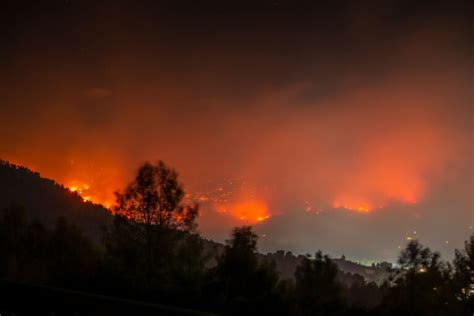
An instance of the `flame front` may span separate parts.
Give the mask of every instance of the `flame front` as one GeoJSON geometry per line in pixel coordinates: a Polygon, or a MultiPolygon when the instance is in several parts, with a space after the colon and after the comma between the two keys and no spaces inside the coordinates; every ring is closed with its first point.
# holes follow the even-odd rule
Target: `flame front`
{"type": "Polygon", "coordinates": [[[269,213],[267,205],[263,201],[257,200],[248,200],[248,201],[233,203],[226,203],[215,205],[215,209],[220,213],[226,213],[241,221],[252,224],[265,221],[271,217],[271,214],[269,213]]]}
{"type": "Polygon", "coordinates": [[[84,202],[91,202],[96,204],[100,204],[105,207],[109,209],[112,205],[113,204],[109,200],[101,199],[96,195],[93,192],[89,184],[80,182],[78,181],[72,181],[67,187],[70,191],[76,193],[82,198],[84,202]]]}
{"type": "Polygon", "coordinates": [[[335,208],[341,208],[345,209],[362,213],[367,213],[371,212],[374,208],[369,203],[361,201],[349,201],[345,200],[343,201],[339,200],[335,200],[332,206],[335,208]]]}

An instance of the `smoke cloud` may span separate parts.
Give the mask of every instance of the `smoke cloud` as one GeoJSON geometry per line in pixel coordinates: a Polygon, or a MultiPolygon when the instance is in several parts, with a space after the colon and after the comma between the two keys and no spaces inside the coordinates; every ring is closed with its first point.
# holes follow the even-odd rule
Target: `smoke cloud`
{"type": "Polygon", "coordinates": [[[394,4],[372,8],[351,5],[310,11],[307,16],[283,10],[255,11],[251,14],[199,10],[191,15],[181,8],[155,8],[145,11],[130,4],[108,8],[74,4],[65,19],[58,14],[47,21],[25,14],[23,24],[8,31],[2,67],[6,71],[0,87],[3,103],[0,109],[0,157],[27,166],[66,185],[83,187],[90,199],[110,206],[114,201],[113,192],[124,187],[142,162],[162,160],[177,169],[188,193],[201,203],[200,231],[205,236],[223,241],[234,225],[253,224],[261,235],[261,251],[286,249],[305,254],[321,248],[335,255],[344,253],[357,260],[392,260],[407,237],[416,230],[419,237],[449,257],[472,230],[474,203],[472,199],[473,177],[472,91],[468,85],[472,58],[463,7],[413,6],[411,14],[394,4]],[[38,39],[35,30],[49,35],[38,39]]]}

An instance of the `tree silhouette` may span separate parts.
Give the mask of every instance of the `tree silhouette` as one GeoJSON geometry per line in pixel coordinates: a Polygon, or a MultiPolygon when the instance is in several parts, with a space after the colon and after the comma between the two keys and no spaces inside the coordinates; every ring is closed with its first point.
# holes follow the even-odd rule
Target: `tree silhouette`
{"type": "Polygon", "coordinates": [[[85,237],[80,229],[73,224],[69,224],[65,218],[58,218],[55,228],[51,233],[50,244],[50,250],[49,254],[51,263],[50,268],[50,283],[63,287],[85,287],[90,280],[94,279],[99,259],[99,254],[94,244],[89,239],[85,237]]]}
{"type": "Polygon", "coordinates": [[[124,192],[116,192],[117,203],[115,210],[117,215],[129,219],[129,221],[115,221],[115,225],[129,225],[128,229],[134,236],[130,238],[137,240],[137,248],[144,248],[147,277],[149,281],[153,275],[153,267],[157,260],[154,249],[159,244],[162,251],[161,256],[166,256],[171,249],[163,247],[168,241],[162,240],[171,236],[166,232],[172,229],[190,231],[195,228],[195,222],[198,212],[197,204],[185,207],[181,205],[184,195],[183,187],[178,182],[178,175],[176,171],[166,166],[163,161],[159,161],[155,166],[147,162],[140,167],[134,180],[125,188],[124,192]]]}
{"type": "Polygon", "coordinates": [[[450,267],[441,261],[439,253],[431,251],[429,248],[422,245],[416,240],[411,240],[401,253],[398,260],[400,267],[394,271],[393,283],[384,299],[384,306],[389,314],[438,315],[444,315],[452,313],[459,305],[455,298],[451,284],[451,271],[450,267]]]}
{"type": "Polygon", "coordinates": [[[408,243],[406,247],[401,253],[397,261],[401,268],[410,272],[424,272],[432,265],[437,266],[439,259],[439,253],[432,253],[428,247],[423,247],[417,240],[413,240],[408,243]]]}
{"type": "MultiPolygon", "coordinates": [[[[344,274],[346,278],[350,277],[350,285],[346,285],[346,283],[343,283],[345,290],[345,298],[346,302],[351,308],[355,309],[359,309],[364,311],[368,311],[374,309],[378,305],[379,305],[383,298],[381,290],[377,284],[373,282],[366,282],[362,276],[357,274],[349,274],[345,273],[344,274]]],[[[344,273],[344,272],[340,272],[339,276],[344,273]]]]}
{"type": "Polygon", "coordinates": [[[258,237],[252,230],[250,226],[234,228],[230,239],[226,241],[224,253],[219,257],[217,266],[211,270],[212,295],[217,297],[220,304],[226,307],[225,312],[235,314],[253,314],[257,313],[262,314],[273,314],[284,311],[280,308],[280,299],[277,293],[277,286],[278,276],[273,262],[259,262],[257,256],[257,245],[258,237]]]}
{"type": "Polygon", "coordinates": [[[469,241],[466,241],[465,244],[464,249],[455,251],[455,255],[454,264],[455,268],[454,283],[454,289],[457,298],[463,302],[471,311],[474,311],[474,234],[472,234],[469,241]]]}
{"type": "Polygon", "coordinates": [[[0,277],[18,281],[41,284],[46,284],[71,288],[86,288],[90,280],[96,277],[96,272],[100,258],[99,252],[93,243],[74,225],[70,224],[63,218],[59,218],[54,230],[48,230],[37,220],[32,221],[25,215],[26,211],[21,206],[13,206],[0,212],[0,263],[0,277]]]}
{"type": "Polygon", "coordinates": [[[155,166],[147,162],[140,167],[134,181],[129,184],[123,192],[116,192],[116,196],[117,204],[115,208],[116,214],[131,219],[143,225],[148,235],[152,226],[186,230],[191,230],[195,228],[195,222],[198,212],[198,207],[195,205],[184,207],[181,204],[184,196],[184,192],[181,184],[179,184],[177,179],[178,175],[176,171],[168,167],[160,160],[155,166]]]}
{"type": "Polygon", "coordinates": [[[342,288],[337,279],[338,270],[336,265],[331,261],[327,255],[323,255],[321,251],[317,251],[315,258],[305,257],[297,268],[295,275],[296,315],[330,315],[338,313],[342,308],[342,288]]]}

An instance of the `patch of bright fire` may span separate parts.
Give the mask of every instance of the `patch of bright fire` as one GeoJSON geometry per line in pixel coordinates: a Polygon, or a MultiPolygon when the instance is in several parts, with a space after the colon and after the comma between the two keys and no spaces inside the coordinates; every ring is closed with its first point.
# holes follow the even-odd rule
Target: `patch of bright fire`
{"type": "Polygon", "coordinates": [[[373,209],[366,204],[342,204],[334,202],[333,205],[334,208],[342,208],[347,210],[354,211],[361,213],[368,213],[373,209]]]}
{"type": "MultiPolygon", "coordinates": [[[[366,202],[365,200],[351,199],[338,199],[333,202],[332,207],[337,208],[344,209],[361,213],[369,213],[374,210],[384,208],[386,204],[377,204],[366,202]]],[[[412,196],[405,197],[396,199],[388,199],[391,200],[397,200],[404,203],[409,204],[417,204],[417,199],[412,196]]]]}
{"type": "Polygon", "coordinates": [[[86,202],[90,202],[103,205],[106,208],[110,208],[112,205],[112,203],[108,201],[103,201],[97,198],[93,195],[91,194],[90,190],[90,186],[87,184],[81,183],[83,184],[75,183],[73,184],[72,184],[67,187],[71,192],[75,192],[76,193],[86,202]]]}
{"type": "Polygon", "coordinates": [[[253,200],[243,202],[235,203],[227,203],[216,205],[216,210],[220,213],[227,213],[231,215],[235,218],[241,221],[253,224],[264,221],[271,217],[271,215],[268,211],[266,204],[261,201],[253,200]]]}
{"type": "Polygon", "coordinates": [[[342,208],[348,210],[355,211],[361,213],[368,213],[372,211],[373,207],[367,203],[365,202],[358,202],[350,203],[345,201],[343,202],[339,201],[335,201],[333,204],[334,209],[335,208],[342,208]]]}
{"type": "Polygon", "coordinates": [[[81,196],[84,201],[91,201],[92,197],[91,196],[87,194],[87,192],[89,189],[89,185],[85,184],[75,184],[77,185],[72,185],[67,188],[72,192],[74,192],[81,196]]]}

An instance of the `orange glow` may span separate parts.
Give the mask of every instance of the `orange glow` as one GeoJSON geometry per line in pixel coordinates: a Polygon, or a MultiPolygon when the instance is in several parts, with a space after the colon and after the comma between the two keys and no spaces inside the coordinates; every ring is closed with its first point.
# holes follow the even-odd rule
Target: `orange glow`
{"type": "Polygon", "coordinates": [[[333,204],[334,209],[335,208],[341,208],[362,213],[367,213],[371,212],[374,208],[369,204],[365,202],[356,201],[342,200],[336,200],[333,204]]]}
{"type": "Polygon", "coordinates": [[[69,185],[68,188],[71,192],[75,192],[82,196],[84,199],[84,195],[83,194],[89,190],[89,185],[87,184],[79,184],[76,182],[74,182],[74,184],[69,185]]]}
{"type": "Polygon", "coordinates": [[[93,194],[93,191],[89,185],[85,183],[82,183],[77,181],[73,181],[67,188],[72,192],[76,193],[82,198],[84,202],[91,202],[96,204],[100,204],[109,209],[112,205],[112,204],[113,203],[108,200],[104,199],[100,199],[97,195],[93,194]]]}
{"type": "MultiPolygon", "coordinates": [[[[165,141],[162,147],[168,149],[161,154],[153,150],[138,153],[136,159],[127,156],[126,146],[109,146],[95,142],[94,134],[89,139],[95,146],[77,144],[78,148],[62,160],[50,162],[25,152],[24,157],[11,155],[4,158],[35,169],[44,175],[65,184],[85,200],[101,204],[108,208],[114,205],[114,191],[122,189],[133,176],[142,158],[162,157],[177,169],[185,189],[191,196],[191,200],[199,202],[203,210],[217,216],[202,217],[201,221],[209,221],[204,225],[220,227],[222,218],[233,219],[224,225],[233,225],[240,222],[252,224],[266,221],[270,216],[268,204],[277,209],[290,203],[301,203],[305,211],[318,213],[321,208],[332,207],[364,214],[372,214],[393,203],[411,204],[422,203],[437,185],[450,177],[446,166],[459,164],[465,156],[465,141],[462,137],[458,143],[451,140],[457,139],[447,124],[442,110],[445,99],[416,93],[402,85],[374,90],[370,89],[344,95],[336,99],[319,113],[308,109],[288,120],[278,129],[261,130],[261,117],[270,109],[277,109],[276,118],[287,116],[286,103],[292,101],[292,95],[265,95],[252,103],[258,111],[252,115],[237,116],[230,121],[223,118],[226,127],[222,135],[239,135],[238,139],[251,140],[251,147],[236,147],[232,155],[211,166],[205,162],[211,160],[204,153],[196,166],[186,153],[197,152],[188,139],[177,138],[175,143],[183,145],[168,148],[165,141]],[[246,179],[242,183],[222,181],[221,174],[229,174],[238,179],[246,179]],[[379,100],[384,100],[384,107],[379,107],[379,100]],[[104,146],[107,150],[90,150],[104,146]],[[358,105],[358,111],[353,110],[352,104],[358,105]],[[288,156],[289,148],[294,154],[288,156]],[[354,131],[349,134],[342,130],[354,131]]],[[[60,149],[46,147],[44,151],[55,152],[60,149]]]]}
{"type": "Polygon", "coordinates": [[[271,217],[271,215],[268,211],[267,205],[264,202],[256,200],[249,200],[249,201],[234,203],[226,203],[215,206],[217,212],[222,213],[228,213],[235,218],[239,220],[250,224],[254,224],[259,222],[263,222],[271,217]]]}
{"type": "MultiPolygon", "coordinates": [[[[405,189],[398,192],[385,190],[384,185],[377,189],[380,191],[377,196],[371,198],[371,194],[363,195],[356,195],[356,197],[349,195],[340,195],[335,199],[333,200],[332,207],[345,209],[362,213],[369,213],[375,210],[384,208],[389,203],[392,201],[397,201],[408,204],[416,204],[417,202],[416,194],[408,191],[410,188],[401,184],[400,187],[405,189]]],[[[419,195],[422,194],[416,190],[412,190],[419,195]]],[[[390,182],[388,179],[384,181],[390,182]]]]}

